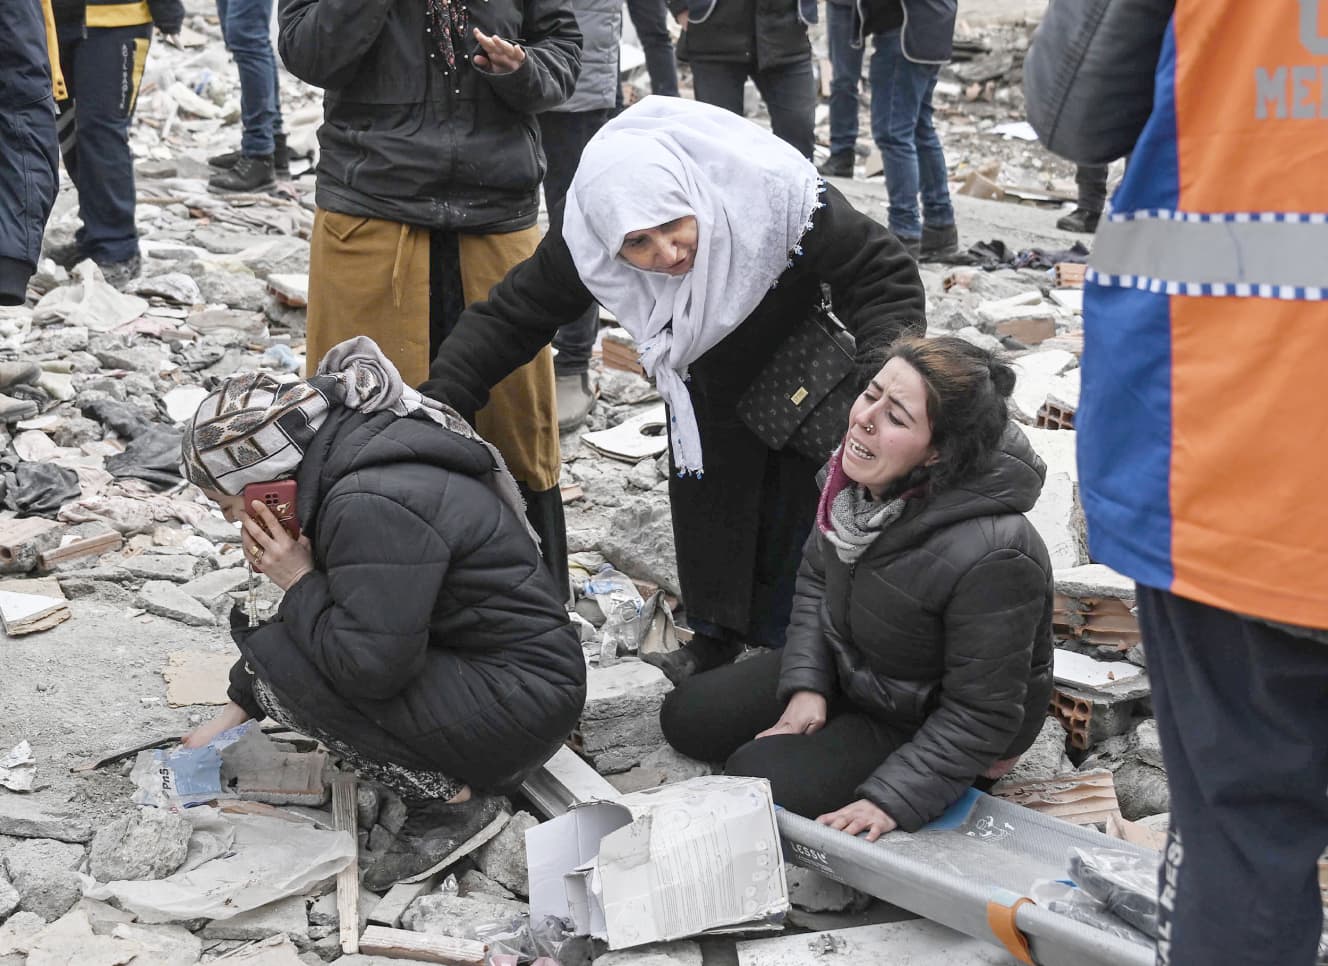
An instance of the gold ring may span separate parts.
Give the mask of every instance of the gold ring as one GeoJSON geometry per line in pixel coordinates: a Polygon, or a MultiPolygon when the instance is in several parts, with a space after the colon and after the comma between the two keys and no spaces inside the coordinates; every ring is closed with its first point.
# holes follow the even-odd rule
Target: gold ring
{"type": "Polygon", "coordinates": [[[254,546],[256,547],[251,548],[250,554],[255,563],[260,562],[265,553],[265,549],[260,547],[254,546]]]}

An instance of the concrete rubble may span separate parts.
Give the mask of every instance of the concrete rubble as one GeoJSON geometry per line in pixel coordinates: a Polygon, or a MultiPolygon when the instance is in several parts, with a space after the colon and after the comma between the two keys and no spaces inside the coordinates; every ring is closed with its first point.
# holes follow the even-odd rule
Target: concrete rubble
{"type": "MultiPolygon", "coordinates": [[[[30,794],[0,789],[0,966],[41,966],[72,948],[106,963],[192,964],[230,954],[228,962],[373,964],[390,960],[341,954],[336,900],[330,882],[229,919],[149,923],[83,894],[86,879],[157,880],[186,863],[190,840],[183,818],[129,804],[130,785],[114,766],[80,777],[65,774],[74,763],[194,727],[215,709],[166,701],[162,675],[171,654],[200,654],[217,667],[236,653],[226,633],[227,615],[250,591],[237,530],[177,475],[178,445],[184,423],[216,380],[248,367],[283,375],[302,371],[319,92],[285,74],[280,80],[296,178],[265,195],[231,199],[208,193],[206,157],[239,143],[238,84],[209,2],[190,0],[182,46],[153,45],[131,137],[137,168],[143,263],[139,278],[117,291],[90,262],[66,268],[44,258],[25,306],[0,309],[0,572],[15,581],[0,590],[34,597],[46,585],[60,594],[50,613],[25,612],[33,632],[0,639],[12,667],[14,712],[0,728],[0,749],[29,737],[39,756],[39,782],[30,794]]],[[[1010,410],[1048,466],[1047,483],[1031,518],[1050,550],[1057,569],[1055,627],[1058,646],[1093,660],[1143,662],[1131,582],[1090,560],[1073,456],[1082,336],[1080,265],[1059,268],[923,265],[929,333],[951,334],[1010,355],[1019,377],[1010,410]]],[[[961,9],[957,60],[942,72],[936,107],[965,245],[1004,237],[1012,250],[1065,251],[1077,239],[1052,228],[1059,207],[1073,197],[1073,168],[1001,125],[1023,118],[1019,73],[1033,24],[1021,17],[965,18],[961,9]]],[[[569,548],[587,576],[606,563],[634,578],[645,597],[661,589],[681,626],[688,625],[674,558],[666,453],[615,459],[581,437],[648,419],[660,402],[623,330],[605,329],[590,375],[600,398],[585,427],[563,438],[563,486],[569,548]]],[[[1167,811],[1166,784],[1144,676],[1091,688],[1062,683],[1039,738],[1002,785],[1107,769],[1126,820],[1167,811]]],[[[685,759],[664,744],[657,713],[671,686],[659,669],[629,656],[601,667],[599,640],[605,617],[592,599],[577,601],[589,669],[589,697],[571,744],[622,793],[711,773],[712,765],[685,759]]],[[[478,925],[523,916],[528,889],[524,831],[541,820],[517,802],[514,816],[492,841],[416,889],[383,923],[376,894],[360,891],[360,920],[463,939],[478,925]]],[[[362,781],[355,804],[361,867],[401,829],[407,808],[394,794],[362,781]]],[[[789,867],[790,892],[803,921],[859,915],[866,897],[812,873],[789,867]]],[[[598,955],[601,966],[697,966],[728,940],[710,939],[598,955]]],[[[878,154],[868,147],[852,181],[836,182],[859,208],[885,218],[878,154]]],[[[69,244],[79,221],[67,175],[44,244],[52,257],[69,244]]],[[[649,89],[630,31],[622,66],[630,97],[649,89]]],[[[259,615],[271,615],[281,594],[261,577],[254,588],[259,615]]],[[[827,136],[825,101],[818,107],[818,161],[827,136]]],[[[330,821],[328,808],[280,808],[330,821]]],[[[871,940],[890,950],[888,929],[871,940]]],[[[823,25],[812,39],[824,51],[823,25]]]]}

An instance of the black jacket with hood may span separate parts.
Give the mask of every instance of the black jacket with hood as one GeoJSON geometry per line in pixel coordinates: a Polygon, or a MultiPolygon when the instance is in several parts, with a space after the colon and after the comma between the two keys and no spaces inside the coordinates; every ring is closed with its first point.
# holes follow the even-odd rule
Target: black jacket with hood
{"type": "Polygon", "coordinates": [[[510,786],[554,752],[577,722],[585,696],[585,666],[577,636],[567,620],[558,589],[521,520],[481,479],[493,466],[487,449],[422,419],[336,410],[320,428],[297,473],[301,525],[311,541],[316,569],[287,590],[275,620],[234,634],[243,656],[232,671],[230,698],[258,717],[250,675],[257,674],[291,713],[374,758],[417,769],[436,770],[481,788],[510,786]]]}
{"type": "Polygon", "coordinates": [[[316,193],[319,208],[435,229],[501,234],[526,228],[537,222],[539,186],[546,169],[535,115],[561,103],[572,95],[580,69],[581,35],[569,0],[488,0],[466,4],[468,27],[453,70],[432,55],[425,0],[281,0],[279,49],[285,65],[295,76],[325,90],[316,193]],[[504,75],[474,68],[470,60],[480,49],[470,28],[520,43],[527,55],[520,68],[504,75]]]}
{"type": "Polygon", "coordinates": [[[813,533],[804,551],[779,684],[781,702],[802,690],[846,698],[850,704],[912,736],[859,785],[858,793],[882,807],[904,831],[914,831],[940,814],[998,760],[1021,754],[1033,743],[1045,719],[1052,688],[1052,568],[1046,547],[1024,513],[1034,507],[1046,470],[1022,431],[1010,424],[992,466],[975,478],[928,498],[909,501],[904,514],[883,532],[852,567],[842,562],[818,531],[813,533]]]}

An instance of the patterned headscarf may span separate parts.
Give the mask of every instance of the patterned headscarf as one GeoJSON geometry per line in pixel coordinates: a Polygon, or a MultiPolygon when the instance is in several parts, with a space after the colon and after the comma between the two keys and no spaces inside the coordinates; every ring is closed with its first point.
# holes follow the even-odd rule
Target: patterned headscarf
{"type": "Polygon", "coordinates": [[[284,382],[267,372],[244,372],[234,375],[203,400],[183,434],[181,474],[198,487],[238,496],[247,485],[289,477],[297,470],[313,438],[335,405],[367,413],[387,411],[402,417],[426,418],[447,430],[485,445],[494,461],[493,471],[485,481],[525,522],[525,504],[500,453],[453,410],[404,385],[397,370],[371,339],[362,336],[337,344],[322,360],[314,377],[284,382]]]}

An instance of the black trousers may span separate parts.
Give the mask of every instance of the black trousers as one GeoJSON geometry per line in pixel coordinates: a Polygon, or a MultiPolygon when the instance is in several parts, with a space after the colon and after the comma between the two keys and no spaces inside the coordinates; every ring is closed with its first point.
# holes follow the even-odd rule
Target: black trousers
{"type": "Polygon", "coordinates": [[[1171,829],[1160,881],[1159,966],[1312,966],[1324,920],[1315,865],[1328,842],[1328,646],[1160,590],[1139,586],[1138,601],[1157,721],[1171,796],[1171,829]]]}
{"type": "Polygon", "coordinates": [[[776,697],[782,651],[772,651],[689,678],[666,697],[661,712],[661,726],[666,739],[678,751],[697,760],[724,764],[724,774],[768,778],[776,804],[811,819],[861,799],[854,789],[911,736],[832,698],[825,727],[810,735],[782,735],[753,740],[757,733],[775,724],[785,707],[776,697]]]}
{"type": "Polygon", "coordinates": [[[135,219],[136,193],[133,159],[129,143],[129,131],[151,38],[152,24],[130,26],[86,29],[87,34],[61,39],[59,58],[70,96],[59,104],[57,126],[64,163],[78,191],[79,211],[83,224],[75,236],[81,256],[108,263],[124,262],[140,254],[135,219]]]}
{"type": "Polygon", "coordinates": [[[748,76],[752,78],[769,111],[772,133],[788,142],[805,157],[811,159],[814,145],[814,114],[817,98],[811,60],[809,55],[806,60],[760,70],[749,64],[695,60],[691,61],[695,99],[723,108],[742,116],[744,84],[748,76]]]}

